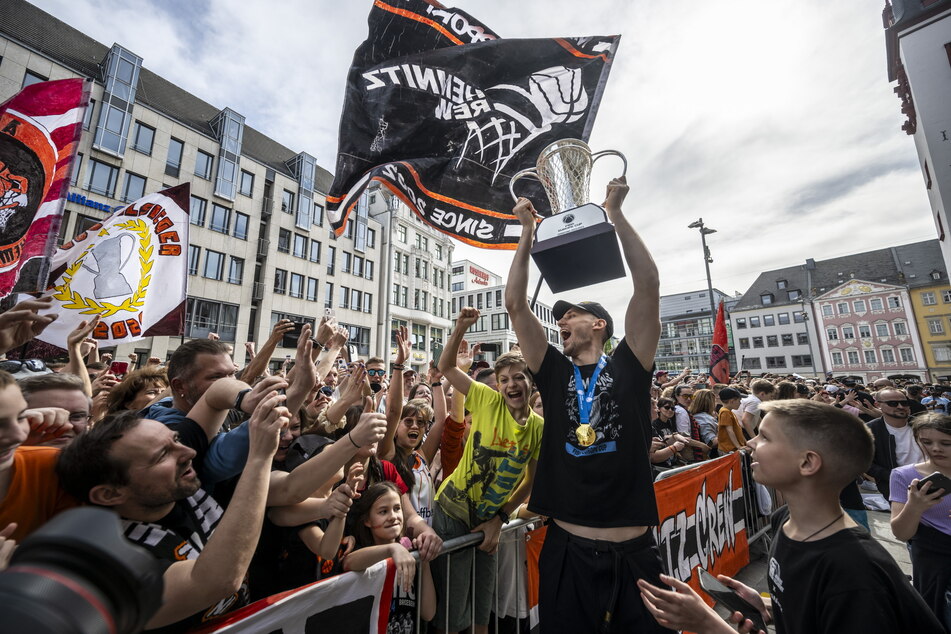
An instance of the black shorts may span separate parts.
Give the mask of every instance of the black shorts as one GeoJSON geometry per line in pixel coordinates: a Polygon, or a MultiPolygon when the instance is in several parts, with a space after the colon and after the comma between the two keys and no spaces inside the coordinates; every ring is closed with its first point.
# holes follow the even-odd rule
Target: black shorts
{"type": "Polygon", "coordinates": [[[549,525],[539,562],[539,619],[541,633],[557,633],[570,632],[574,634],[614,632],[619,633],[635,632],[640,633],[674,634],[672,630],[661,627],[647,610],[641,599],[636,580],[642,578],[653,584],[665,586],[658,580],[663,568],[652,530],[633,540],[615,542],[587,539],[570,534],[552,521],[549,525]]]}

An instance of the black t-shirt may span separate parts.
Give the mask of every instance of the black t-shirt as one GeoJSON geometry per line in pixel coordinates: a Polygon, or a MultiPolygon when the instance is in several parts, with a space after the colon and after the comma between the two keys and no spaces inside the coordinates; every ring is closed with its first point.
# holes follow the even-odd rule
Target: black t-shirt
{"type": "MultiPolygon", "coordinates": [[[[654,526],[658,520],[649,455],[652,432],[650,418],[650,389],[652,372],[642,366],[623,339],[598,377],[589,421],[596,434],[595,442],[587,447],[579,445],[575,431],[580,423],[572,362],[551,345],[534,379],[541,394],[545,415],[545,423],[538,466],[529,507],[534,512],[579,525],[601,527],[654,526]]],[[[578,367],[583,380],[590,379],[597,364],[578,367]]]]}
{"type": "Polygon", "coordinates": [[[775,513],[772,519],[774,533],[768,567],[768,583],[773,602],[773,611],[777,634],[878,634],[894,634],[904,632],[919,634],[942,634],[944,629],[901,571],[891,555],[861,527],[842,530],[826,538],[805,542],[790,540],[781,529],[788,516],[788,510],[784,507],[775,513]]]}

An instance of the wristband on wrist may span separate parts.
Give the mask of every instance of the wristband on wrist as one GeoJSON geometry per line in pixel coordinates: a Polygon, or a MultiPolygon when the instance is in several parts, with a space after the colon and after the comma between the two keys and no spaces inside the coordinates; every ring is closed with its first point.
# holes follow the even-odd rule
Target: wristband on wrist
{"type": "Polygon", "coordinates": [[[434,382],[430,385],[433,387],[442,387],[442,383],[439,381],[435,382],[434,382]]]}
{"type": "Polygon", "coordinates": [[[350,433],[348,431],[347,436],[348,438],[355,448],[359,449],[360,447],[353,439],[350,433]]]}
{"type": "Polygon", "coordinates": [[[393,363],[392,365],[392,369],[400,371],[403,371],[405,368],[404,364],[400,363],[393,363]]]}
{"type": "Polygon", "coordinates": [[[508,514],[504,511],[504,509],[500,507],[496,513],[496,517],[497,516],[501,519],[503,524],[508,523],[509,519],[510,519],[508,514]]]}
{"type": "Polygon", "coordinates": [[[232,409],[240,410],[244,399],[247,394],[252,391],[251,388],[247,388],[240,391],[236,397],[232,409]]]}

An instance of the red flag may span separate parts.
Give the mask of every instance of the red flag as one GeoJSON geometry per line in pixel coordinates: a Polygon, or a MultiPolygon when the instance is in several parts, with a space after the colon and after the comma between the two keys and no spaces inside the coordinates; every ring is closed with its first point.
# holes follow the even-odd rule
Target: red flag
{"type": "Polygon", "coordinates": [[[709,378],[711,385],[717,383],[728,384],[730,379],[729,362],[729,347],[726,329],[723,300],[721,300],[718,307],[714,328],[711,352],[709,378]]]}
{"type": "Polygon", "coordinates": [[[0,105],[0,297],[8,296],[22,274],[23,281],[17,289],[25,291],[38,291],[45,287],[50,255],[55,248],[66,194],[79,141],[84,113],[89,99],[89,86],[84,79],[68,79],[31,84],[0,105]]]}

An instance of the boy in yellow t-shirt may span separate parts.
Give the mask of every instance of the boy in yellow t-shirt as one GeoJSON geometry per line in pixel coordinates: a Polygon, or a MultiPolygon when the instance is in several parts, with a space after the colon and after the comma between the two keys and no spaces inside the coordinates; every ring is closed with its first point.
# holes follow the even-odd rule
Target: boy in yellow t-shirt
{"type": "Polygon", "coordinates": [[[739,392],[732,388],[725,388],[720,392],[719,397],[723,405],[718,414],[718,433],[717,438],[719,454],[725,454],[746,447],[747,441],[742,428],[733,410],[739,407],[741,396],[739,392]]]}

